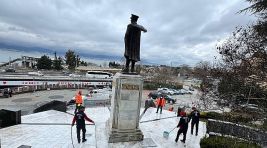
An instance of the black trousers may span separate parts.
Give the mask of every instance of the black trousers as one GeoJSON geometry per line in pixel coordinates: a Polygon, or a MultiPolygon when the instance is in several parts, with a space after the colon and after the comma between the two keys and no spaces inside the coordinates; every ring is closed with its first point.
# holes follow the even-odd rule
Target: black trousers
{"type": "Polygon", "coordinates": [[[80,140],[80,132],[82,129],[82,138],[84,141],[85,137],[86,130],[85,126],[77,126],[77,138],[79,142],[80,140]]]}
{"type": "Polygon", "coordinates": [[[196,126],[196,136],[198,133],[199,121],[195,121],[193,122],[192,120],[191,125],[191,134],[193,134],[194,126],[195,124],[196,126]]]}
{"type": "Polygon", "coordinates": [[[187,128],[180,128],[177,133],[177,135],[175,141],[178,141],[180,134],[183,133],[183,141],[185,141],[186,140],[187,128]]]}
{"type": "Polygon", "coordinates": [[[160,107],[160,113],[162,113],[162,106],[158,105],[157,110],[157,114],[159,109],[160,107]]]}

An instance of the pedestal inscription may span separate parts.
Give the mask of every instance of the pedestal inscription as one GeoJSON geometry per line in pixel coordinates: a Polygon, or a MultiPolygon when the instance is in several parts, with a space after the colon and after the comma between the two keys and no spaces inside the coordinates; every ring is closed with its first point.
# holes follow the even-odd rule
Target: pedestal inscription
{"type": "Polygon", "coordinates": [[[143,135],[139,128],[139,119],[141,100],[142,96],[143,80],[140,75],[130,75],[118,73],[114,76],[113,81],[112,95],[111,104],[111,115],[109,120],[107,123],[109,138],[109,142],[114,143],[112,142],[117,142],[138,141],[143,140],[143,135]]]}

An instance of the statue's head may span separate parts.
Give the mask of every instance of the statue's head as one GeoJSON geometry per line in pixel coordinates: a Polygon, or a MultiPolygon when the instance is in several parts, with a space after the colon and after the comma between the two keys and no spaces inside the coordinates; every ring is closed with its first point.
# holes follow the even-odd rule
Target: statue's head
{"type": "Polygon", "coordinates": [[[131,15],[131,21],[133,22],[137,22],[137,21],[139,17],[139,16],[132,14],[131,15]]]}

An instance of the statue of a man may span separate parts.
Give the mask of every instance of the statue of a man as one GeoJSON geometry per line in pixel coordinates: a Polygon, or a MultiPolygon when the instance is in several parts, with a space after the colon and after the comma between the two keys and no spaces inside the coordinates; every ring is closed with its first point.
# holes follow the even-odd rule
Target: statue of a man
{"type": "Polygon", "coordinates": [[[124,55],[126,59],[126,64],[124,69],[123,72],[128,73],[129,73],[129,67],[131,61],[131,72],[134,72],[134,68],[135,62],[140,61],[140,47],[141,31],[146,32],[148,31],[142,26],[137,24],[137,21],[139,17],[136,15],[132,14],[131,17],[131,22],[127,27],[124,40],[125,42],[125,51],[124,55]]]}

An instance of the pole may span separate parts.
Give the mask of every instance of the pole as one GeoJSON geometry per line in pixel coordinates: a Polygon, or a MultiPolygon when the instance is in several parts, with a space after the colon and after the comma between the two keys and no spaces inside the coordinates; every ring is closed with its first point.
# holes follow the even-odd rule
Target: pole
{"type": "Polygon", "coordinates": [[[77,85],[78,83],[78,91],[79,89],[79,78],[77,78],[77,83],[78,81],[77,85]]]}
{"type": "Polygon", "coordinates": [[[34,87],[33,91],[34,93],[36,88],[35,81],[35,77],[33,75],[33,87],[34,87]]]}
{"type": "Polygon", "coordinates": [[[11,57],[9,57],[9,67],[11,67],[11,57]]]}

